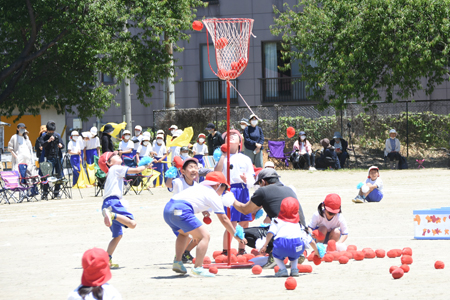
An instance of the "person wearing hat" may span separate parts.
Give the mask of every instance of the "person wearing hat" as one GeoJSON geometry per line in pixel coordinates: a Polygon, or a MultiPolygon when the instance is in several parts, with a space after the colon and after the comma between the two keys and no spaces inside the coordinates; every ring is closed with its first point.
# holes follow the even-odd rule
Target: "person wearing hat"
{"type": "Polygon", "coordinates": [[[300,131],[298,135],[298,140],[294,143],[293,148],[294,152],[291,155],[290,159],[295,169],[299,169],[304,167],[306,161],[306,167],[310,170],[315,170],[314,165],[314,157],[312,153],[312,147],[310,143],[307,139],[305,131],[300,131]]]}
{"type": "Polygon", "coordinates": [[[340,169],[340,162],[338,157],[335,151],[334,152],[334,147],[330,145],[330,141],[326,138],[325,138],[320,141],[320,142],[323,147],[323,150],[321,156],[316,159],[316,168],[325,169],[330,168],[328,167],[335,169],[335,170],[340,169]]]}
{"type": "MultiPolygon", "coordinates": [[[[62,167],[61,163],[62,155],[61,149],[64,147],[64,144],[59,133],[56,132],[56,124],[53,120],[49,120],[46,125],[47,131],[41,136],[40,142],[43,148],[43,152],[47,162],[51,163],[53,168],[52,175],[56,174],[59,176],[61,175],[62,167]]],[[[60,198],[59,192],[60,188],[60,184],[55,184],[55,186],[53,198],[60,198]]],[[[47,199],[48,189],[48,184],[43,184],[43,190],[42,199],[47,199]]]]}
{"type": "Polygon", "coordinates": [[[368,170],[368,177],[365,182],[365,184],[360,183],[358,186],[360,186],[358,194],[352,201],[356,203],[364,203],[365,201],[370,202],[380,202],[383,197],[383,183],[379,173],[379,168],[376,166],[371,166],[368,170]]]}
{"type": "Polygon", "coordinates": [[[263,157],[262,153],[264,140],[264,135],[262,129],[257,125],[260,120],[255,114],[249,116],[250,126],[247,126],[244,130],[243,137],[244,135],[244,144],[245,148],[244,153],[246,155],[251,159],[252,163],[258,168],[263,167],[263,157]]]}
{"type": "Polygon", "coordinates": [[[118,268],[118,264],[111,264],[112,256],[116,248],[122,237],[123,233],[122,227],[134,229],[136,226],[136,222],[133,215],[129,212],[127,210],[122,203],[123,197],[124,178],[128,174],[136,174],[141,173],[146,169],[152,169],[152,164],[145,166],[139,166],[134,168],[130,168],[126,166],[122,166],[122,159],[117,151],[103,153],[98,160],[98,164],[101,170],[107,175],[104,187],[102,210],[105,225],[110,228],[112,235],[112,239],[109,244],[107,250],[110,258],[111,268],[118,268]]]}
{"type": "Polygon", "coordinates": [[[118,150],[118,154],[123,157],[127,157],[132,159],[133,157],[134,143],[130,140],[131,138],[131,132],[128,130],[124,130],[122,135],[122,139],[120,143],[119,144],[118,150]]]}
{"type": "Polygon", "coordinates": [[[114,150],[114,145],[111,138],[111,134],[114,130],[113,126],[110,124],[106,124],[103,129],[103,135],[102,133],[101,141],[102,153],[111,152],[115,151],[114,150]]]}
{"type": "Polygon", "coordinates": [[[390,162],[390,169],[395,169],[396,167],[396,161],[398,161],[401,159],[400,150],[400,142],[398,138],[397,137],[397,133],[395,129],[391,129],[389,132],[389,138],[386,140],[385,145],[385,153],[384,151],[385,156],[389,158],[390,162]]]}
{"type": "Polygon", "coordinates": [[[209,133],[207,138],[208,152],[211,156],[213,154],[216,149],[220,147],[224,144],[224,139],[223,141],[222,134],[218,131],[216,131],[216,126],[212,123],[208,123],[205,129],[209,133]]]}
{"type": "Polygon", "coordinates": [[[12,171],[19,171],[19,164],[26,164],[29,166],[34,164],[34,159],[33,148],[30,140],[26,131],[26,127],[24,123],[18,123],[16,133],[12,136],[8,144],[8,149],[12,156],[11,163],[12,161],[12,171]]]}
{"type": "MultiPolygon", "coordinates": [[[[164,130],[161,129],[156,132],[156,136],[162,136],[162,142],[165,146],[165,135],[164,130]]],[[[153,141],[153,148],[155,148],[157,142],[156,137],[153,141]]]]}
{"type": "Polygon", "coordinates": [[[134,144],[132,152],[132,153],[133,158],[136,154],[139,147],[142,144],[143,136],[142,130],[143,132],[142,126],[138,125],[136,125],[134,129],[134,134],[135,134],[131,139],[131,140],[134,144]]]}
{"type": "Polygon", "coordinates": [[[140,159],[141,159],[145,156],[152,156],[153,148],[150,142],[150,135],[143,135],[142,140],[136,152],[136,156],[137,164],[139,164],[140,159]]]}
{"type": "Polygon", "coordinates": [[[312,217],[308,227],[309,232],[315,237],[318,242],[328,243],[329,240],[334,240],[340,243],[344,243],[348,236],[348,228],[341,209],[341,197],[337,194],[333,193],[327,195],[324,201],[319,204],[317,210],[312,217]],[[325,239],[321,239],[312,233],[316,230],[320,231],[325,239]]]}
{"type": "Polygon", "coordinates": [[[107,283],[112,277],[110,269],[108,254],[105,250],[98,248],[93,248],[88,250],[83,254],[82,263],[83,273],[81,279],[81,285],[77,287],[74,291],[70,292],[68,296],[68,300],[100,299],[107,300],[117,299],[118,300],[122,298],[119,292],[111,285],[107,283]]]}
{"type": "MultiPolygon", "coordinates": [[[[249,202],[244,204],[234,200],[233,206],[234,208],[244,214],[250,213],[254,214],[262,208],[267,215],[266,219],[261,223],[271,223],[271,220],[278,217],[283,199],[288,197],[292,197],[298,200],[297,196],[293,189],[284,185],[280,182],[278,173],[273,168],[265,168],[260,171],[256,179],[256,184],[260,186],[253,194],[249,202]]],[[[244,229],[245,236],[248,242],[247,247],[256,248],[256,241],[267,236],[269,228],[262,226],[250,227],[244,229]]],[[[264,268],[273,268],[276,264],[272,254],[273,243],[271,241],[267,247],[266,253],[270,253],[267,264],[262,267],[264,268]]],[[[305,219],[301,204],[299,204],[298,212],[299,218],[299,227],[306,229],[306,224],[305,219]]],[[[300,265],[304,261],[304,257],[302,255],[299,260],[300,265]]]]}
{"type": "Polygon", "coordinates": [[[238,237],[234,228],[224,211],[224,203],[229,203],[235,200],[232,193],[224,193],[229,187],[224,175],[220,172],[212,172],[206,175],[206,179],[202,183],[186,189],[179,193],[173,196],[164,209],[164,220],[171,228],[173,232],[177,237],[176,242],[176,256],[173,265],[172,270],[177,273],[186,274],[187,271],[182,262],[182,257],[191,235],[198,243],[196,251],[196,260],[194,266],[191,270],[191,275],[202,277],[215,277],[207,270],[202,267],[204,257],[207,251],[210,238],[210,235],[206,227],[195,215],[201,212],[205,218],[210,215],[208,211],[214,212],[222,224],[229,233],[237,239],[239,243],[246,243],[245,239],[238,237]]]}
{"type": "Polygon", "coordinates": [[[90,165],[94,164],[94,156],[95,156],[99,157],[100,153],[100,141],[97,135],[98,131],[96,127],[92,127],[89,132],[90,134],[89,140],[85,141],[85,158],[86,162],[90,165]]]}
{"type": "Polygon", "coordinates": [[[169,134],[172,136],[174,136],[174,134],[178,129],[179,128],[175,125],[171,125],[168,130],[169,130],[169,134]]]}
{"type": "Polygon", "coordinates": [[[204,168],[205,164],[203,157],[206,155],[208,155],[208,148],[205,142],[206,138],[206,135],[202,133],[201,132],[198,136],[197,142],[194,144],[192,149],[193,151],[194,159],[195,157],[204,168]]]}
{"type": "Polygon", "coordinates": [[[40,139],[42,136],[46,131],[46,125],[42,125],[40,126],[40,130],[38,136],[38,137],[35,142],[35,147],[34,147],[36,155],[39,161],[40,162],[44,161],[42,154],[43,148],[40,142],[40,139]]]}
{"type": "Polygon", "coordinates": [[[82,150],[82,146],[81,146],[83,142],[80,143],[80,137],[78,132],[76,131],[72,131],[71,133],[70,140],[68,144],[68,152],[70,155],[70,161],[72,166],[73,172],[73,185],[76,185],[78,180],[79,175],[82,167],[81,162],[82,164],[82,155],[84,148],[84,146],[82,150]]]}
{"type": "MultiPolygon", "coordinates": [[[[155,142],[156,142],[153,148],[152,156],[154,157],[154,161],[153,164],[156,170],[160,173],[159,180],[159,185],[163,186],[164,179],[164,175],[167,169],[167,163],[166,163],[162,161],[167,161],[167,155],[168,155],[164,141],[164,135],[159,133],[156,137],[155,142]]],[[[152,185],[157,186],[156,178],[153,184],[152,185]]]]}
{"type": "Polygon", "coordinates": [[[342,136],[340,132],[335,132],[333,138],[330,142],[330,145],[334,146],[335,150],[340,162],[340,168],[344,168],[346,160],[347,158],[348,160],[349,155],[347,151],[348,146],[348,142],[344,139],[343,140],[342,136]]]}

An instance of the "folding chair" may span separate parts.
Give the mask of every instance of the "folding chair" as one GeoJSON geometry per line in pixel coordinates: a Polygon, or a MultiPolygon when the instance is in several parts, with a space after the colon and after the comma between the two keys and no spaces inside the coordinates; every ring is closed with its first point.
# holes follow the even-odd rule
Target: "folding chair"
{"type": "Polygon", "coordinates": [[[69,174],[69,178],[66,178],[64,173],[64,169],[71,170],[72,170],[72,167],[70,161],[70,157],[67,153],[63,158],[63,162],[61,163],[61,167],[60,174],[56,174],[57,179],[58,179],[56,183],[54,184],[59,184],[60,186],[60,195],[62,196],[64,195],[66,199],[67,198],[72,199],[72,182],[70,179],[70,172],[69,174]]]}
{"type": "MultiPolygon", "coordinates": [[[[38,186],[41,180],[39,175],[33,175],[33,171],[31,170],[27,173],[28,169],[28,165],[26,164],[19,164],[18,166],[19,170],[20,182],[21,185],[28,189],[28,192],[26,196],[29,199],[34,199],[37,201],[41,200],[36,197],[40,194],[39,193],[38,186]]],[[[33,169],[33,166],[31,166],[31,169],[33,169]]]]}
{"type": "Polygon", "coordinates": [[[10,205],[10,199],[14,200],[14,202],[19,203],[23,201],[25,197],[26,193],[30,188],[25,187],[20,184],[20,179],[18,171],[4,171],[0,172],[0,176],[3,182],[2,191],[5,201],[10,205]],[[19,195],[18,197],[14,194],[19,191],[19,195]]]}
{"type": "MultiPolygon", "coordinates": [[[[137,196],[139,193],[138,188],[142,183],[142,174],[127,174],[125,178],[124,179],[124,195],[126,195],[131,189],[137,196]]],[[[131,168],[136,168],[137,164],[135,158],[123,157],[123,165],[127,166],[131,168]]]]}
{"type": "Polygon", "coordinates": [[[268,147],[267,151],[269,155],[269,158],[272,158],[279,159],[285,163],[286,167],[290,166],[289,165],[289,160],[291,152],[287,153],[284,153],[285,145],[285,141],[268,141],[268,147]]]}
{"type": "Polygon", "coordinates": [[[98,162],[99,158],[98,156],[94,156],[95,172],[95,184],[94,182],[95,190],[95,197],[97,197],[101,192],[101,196],[103,196],[104,184],[105,186],[106,178],[106,173],[103,172],[100,168],[98,162]]]}
{"type": "Polygon", "coordinates": [[[41,199],[44,200],[48,200],[48,194],[51,193],[53,194],[54,190],[54,184],[57,180],[57,178],[52,176],[53,168],[52,164],[48,162],[40,162],[39,167],[42,175],[40,184],[41,190],[41,199]],[[48,188],[47,192],[43,192],[45,191],[45,185],[48,185],[48,188]]]}

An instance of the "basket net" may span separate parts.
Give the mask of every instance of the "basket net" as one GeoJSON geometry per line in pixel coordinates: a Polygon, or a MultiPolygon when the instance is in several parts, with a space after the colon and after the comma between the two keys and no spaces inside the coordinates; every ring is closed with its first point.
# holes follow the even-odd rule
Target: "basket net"
{"type": "Polygon", "coordinates": [[[212,39],[214,45],[216,61],[218,70],[214,70],[211,66],[210,62],[209,43],[208,38],[208,61],[211,69],[217,77],[223,80],[231,80],[236,78],[243,73],[247,66],[248,62],[250,38],[251,36],[254,19],[230,18],[222,18],[220,19],[214,18],[212,19],[205,19],[203,22],[212,39]]]}

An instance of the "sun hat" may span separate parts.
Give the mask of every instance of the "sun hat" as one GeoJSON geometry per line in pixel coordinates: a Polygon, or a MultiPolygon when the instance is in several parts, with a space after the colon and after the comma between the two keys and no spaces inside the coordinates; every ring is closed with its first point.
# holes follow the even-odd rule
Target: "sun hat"
{"type": "Polygon", "coordinates": [[[391,129],[389,132],[389,134],[393,133],[397,134],[396,130],[395,129],[391,129]]]}
{"type": "Polygon", "coordinates": [[[99,130],[95,127],[92,127],[90,130],[90,131],[93,136],[97,135],[98,131],[99,130]]]}
{"type": "Polygon", "coordinates": [[[44,132],[48,131],[47,130],[46,125],[41,125],[40,127],[39,136],[44,132]]]}
{"type": "Polygon", "coordinates": [[[331,144],[330,143],[329,139],[325,138],[320,141],[321,145],[325,148],[329,148],[327,147],[331,144]]]}
{"type": "Polygon", "coordinates": [[[257,120],[262,121],[262,120],[255,114],[251,114],[249,118],[250,121],[254,116],[257,120]]]}
{"type": "Polygon", "coordinates": [[[82,132],[81,135],[83,138],[91,138],[92,136],[92,134],[88,131],[84,132],[82,132]]]}
{"type": "Polygon", "coordinates": [[[275,170],[276,169],[268,168],[267,169],[263,169],[258,173],[256,181],[256,184],[259,184],[262,179],[278,178],[280,177],[275,170]]]}
{"type": "Polygon", "coordinates": [[[240,124],[244,123],[245,124],[248,126],[251,125],[249,123],[249,119],[243,118],[242,118],[239,123],[240,124]]]}
{"type": "Polygon", "coordinates": [[[340,212],[341,204],[341,199],[339,195],[334,193],[327,195],[323,203],[325,205],[325,209],[330,212],[335,214],[340,212]]]}
{"type": "Polygon", "coordinates": [[[108,253],[104,250],[99,248],[94,248],[88,250],[83,254],[82,261],[83,272],[81,282],[83,286],[95,287],[100,286],[109,281],[112,277],[110,269],[109,257],[108,253]]]}
{"type": "MultiPolygon", "coordinates": [[[[370,168],[369,166],[368,173],[368,178],[370,178],[370,171],[375,169],[379,171],[379,168],[376,166],[371,166],[370,168]]],[[[378,176],[379,178],[379,175],[378,176]]]]}
{"type": "Polygon", "coordinates": [[[115,152],[106,152],[101,155],[98,161],[99,166],[101,170],[105,173],[108,173],[109,169],[109,168],[106,163],[113,155],[117,155],[117,153],[115,152]]]}
{"type": "Polygon", "coordinates": [[[106,124],[104,127],[103,132],[105,133],[109,133],[113,131],[114,131],[114,129],[112,125],[110,124],[106,124]]]}
{"type": "Polygon", "coordinates": [[[229,188],[229,186],[225,177],[222,172],[214,171],[207,174],[204,181],[199,184],[211,186],[218,184],[218,183],[227,185],[227,188],[229,188]]]}
{"type": "Polygon", "coordinates": [[[269,167],[274,168],[275,167],[274,163],[272,161],[268,161],[264,164],[264,168],[269,168],[267,167],[271,168],[269,167]]]}
{"type": "Polygon", "coordinates": [[[151,137],[151,133],[147,131],[146,130],[143,134],[144,138],[146,136],[151,137]]]}
{"type": "Polygon", "coordinates": [[[124,135],[128,134],[131,135],[131,132],[128,130],[124,130],[123,132],[123,136],[124,135]]]}
{"type": "Polygon", "coordinates": [[[278,215],[278,219],[279,219],[286,222],[293,223],[298,223],[299,221],[299,201],[296,199],[292,197],[288,197],[283,199],[280,207],[280,211],[278,215]]]}
{"type": "Polygon", "coordinates": [[[202,133],[201,132],[198,136],[198,140],[200,138],[206,138],[206,135],[202,133]]]}
{"type": "Polygon", "coordinates": [[[338,138],[341,139],[342,137],[342,136],[340,132],[334,132],[333,140],[334,139],[338,138]]]}
{"type": "Polygon", "coordinates": [[[179,128],[175,125],[171,125],[171,127],[169,127],[169,131],[172,130],[176,130],[179,128]]]}

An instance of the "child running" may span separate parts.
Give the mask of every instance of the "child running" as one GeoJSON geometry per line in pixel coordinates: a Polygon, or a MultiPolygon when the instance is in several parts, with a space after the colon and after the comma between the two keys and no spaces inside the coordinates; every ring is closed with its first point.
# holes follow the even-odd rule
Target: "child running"
{"type": "Polygon", "coordinates": [[[311,236],[299,227],[299,204],[298,200],[292,197],[288,197],[282,200],[279,213],[277,218],[272,219],[265,243],[260,251],[263,255],[264,254],[270,241],[274,237],[272,254],[276,263],[279,267],[279,271],[274,275],[277,277],[289,277],[288,272],[284,260],[287,256],[291,264],[291,271],[290,276],[299,276],[298,263],[298,259],[303,253],[308,244],[314,249],[316,255],[320,257],[319,252],[311,236]]]}
{"type": "Polygon", "coordinates": [[[196,259],[194,267],[191,270],[191,275],[205,277],[215,277],[207,270],[203,269],[202,265],[209,243],[210,235],[205,226],[195,215],[200,212],[205,216],[209,216],[208,210],[211,209],[217,216],[222,225],[241,243],[245,244],[246,240],[235,236],[235,230],[225,213],[222,198],[227,198],[232,197],[234,203],[234,198],[232,193],[227,193],[221,197],[222,194],[229,188],[224,175],[220,172],[212,172],[206,175],[206,180],[195,186],[187,189],[174,196],[166,205],[164,209],[164,220],[171,228],[177,237],[176,242],[176,257],[173,263],[173,271],[183,274],[188,273],[182,262],[182,256],[190,239],[189,234],[199,242],[196,251],[196,259]]]}
{"type": "Polygon", "coordinates": [[[341,205],[341,199],[339,195],[334,193],[326,196],[324,202],[320,203],[318,207],[318,211],[313,215],[309,225],[308,226],[308,230],[312,235],[312,231],[317,229],[326,237],[322,240],[313,235],[319,243],[323,241],[324,245],[330,240],[334,240],[337,242],[343,243],[347,239],[348,235],[348,231],[346,222],[342,214],[341,205]]]}
{"type": "Polygon", "coordinates": [[[380,202],[383,197],[383,183],[379,173],[379,168],[376,166],[371,166],[368,170],[368,178],[365,183],[365,184],[360,187],[358,195],[351,201],[358,203],[364,203],[365,201],[370,202],[380,202]]]}
{"type": "MultiPolygon", "coordinates": [[[[104,187],[104,192],[102,210],[105,225],[111,229],[113,239],[110,242],[107,249],[110,259],[110,263],[112,260],[112,255],[121,239],[123,234],[122,227],[134,229],[136,226],[136,222],[133,215],[122,205],[121,200],[123,196],[123,188],[124,182],[123,178],[128,174],[139,174],[147,168],[151,168],[152,165],[130,168],[122,165],[122,160],[117,152],[106,152],[100,156],[98,163],[101,170],[107,174],[106,181],[104,187]]],[[[118,268],[120,265],[111,263],[111,268],[118,268]]]]}

